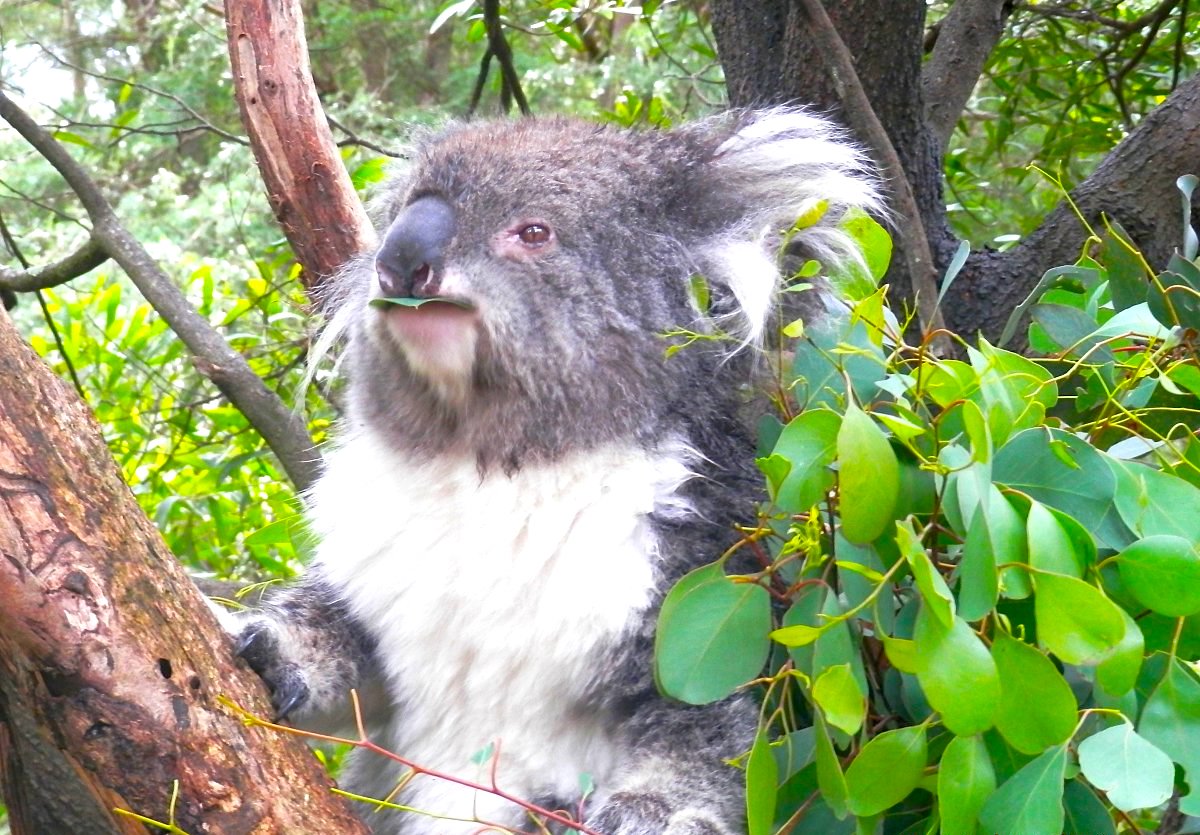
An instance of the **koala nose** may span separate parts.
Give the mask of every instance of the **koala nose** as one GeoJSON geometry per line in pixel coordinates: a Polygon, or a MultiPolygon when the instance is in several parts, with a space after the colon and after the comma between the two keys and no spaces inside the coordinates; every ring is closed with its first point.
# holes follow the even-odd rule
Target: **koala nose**
{"type": "Polygon", "coordinates": [[[456,222],[453,208],[443,197],[427,196],[416,200],[403,209],[387,230],[383,243],[376,255],[375,262],[380,289],[386,298],[424,297],[437,295],[443,269],[445,250],[456,232],[456,222]]]}

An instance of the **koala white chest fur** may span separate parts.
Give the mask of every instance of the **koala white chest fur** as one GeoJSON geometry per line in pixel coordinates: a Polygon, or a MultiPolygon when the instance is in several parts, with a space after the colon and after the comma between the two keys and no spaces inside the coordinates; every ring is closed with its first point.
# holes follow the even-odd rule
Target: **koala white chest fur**
{"type": "MultiPolygon", "coordinates": [[[[610,729],[586,702],[599,649],[621,639],[651,606],[657,545],[647,517],[653,512],[676,518],[687,512],[676,491],[691,475],[681,448],[654,457],[638,449],[605,448],[509,475],[499,472],[481,475],[474,459],[437,459],[416,464],[363,433],[330,455],[329,468],[313,494],[312,521],[321,541],[316,565],[373,638],[389,698],[401,715],[387,725],[380,743],[425,767],[487,782],[491,765],[471,762],[488,745],[495,743],[497,780],[503,788],[524,797],[571,796],[585,773],[603,784],[617,760],[610,729]]],[[[424,777],[398,796],[397,802],[468,819],[492,809],[510,821],[514,807],[444,781],[424,777]]]]}

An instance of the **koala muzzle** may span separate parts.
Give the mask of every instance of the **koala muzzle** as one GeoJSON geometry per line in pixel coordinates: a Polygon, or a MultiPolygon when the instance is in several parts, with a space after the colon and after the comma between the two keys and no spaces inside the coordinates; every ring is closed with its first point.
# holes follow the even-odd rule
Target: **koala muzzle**
{"type": "Polygon", "coordinates": [[[382,245],[376,255],[375,262],[379,285],[383,296],[387,298],[420,298],[438,296],[443,272],[445,252],[456,231],[456,221],[453,207],[439,196],[426,196],[416,200],[403,209],[388,229],[382,245]]]}

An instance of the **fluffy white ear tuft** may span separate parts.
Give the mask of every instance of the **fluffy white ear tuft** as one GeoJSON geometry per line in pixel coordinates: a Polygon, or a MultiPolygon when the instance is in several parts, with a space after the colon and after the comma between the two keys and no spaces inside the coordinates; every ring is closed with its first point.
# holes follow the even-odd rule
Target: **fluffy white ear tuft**
{"type": "Polygon", "coordinates": [[[698,247],[697,255],[701,272],[710,282],[727,287],[736,300],[743,320],[737,330],[747,344],[759,341],[781,282],[776,249],[782,242],[781,234],[792,227],[798,218],[824,201],[828,207],[822,219],[792,239],[803,251],[827,264],[863,259],[854,241],[835,226],[851,208],[883,213],[877,178],[865,153],[832,121],[799,108],[781,107],[738,114],[735,130],[718,145],[707,167],[716,201],[730,206],[731,214],[725,227],[698,247]]]}

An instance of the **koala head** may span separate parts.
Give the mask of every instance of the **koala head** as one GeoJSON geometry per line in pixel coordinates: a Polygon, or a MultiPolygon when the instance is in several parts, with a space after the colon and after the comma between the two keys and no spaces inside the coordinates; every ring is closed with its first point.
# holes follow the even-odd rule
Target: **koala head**
{"type": "Polygon", "coordinates": [[[414,147],[408,169],[387,186],[374,207],[383,227],[378,251],[353,265],[340,277],[341,319],[348,328],[351,419],[407,448],[462,452],[512,468],[530,458],[552,458],[571,449],[629,438],[648,444],[668,430],[663,420],[682,408],[700,409],[731,386],[727,346],[683,351],[668,359],[663,335],[672,330],[713,331],[712,313],[746,345],[761,334],[780,280],[776,252],[782,232],[819,200],[829,201],[828,223],[806,231],[806,244],[819,255],[843,257],[851,250],[847,239],[831,225],[851,206],[877,207],[876,191],[860,154],[827,121],[800,110],[733,113],[673,131],[630,131],[565,119],[480,122],[453,127],[414,147]],[[714,299],[709,311],[698,310],[689,287],[695,274],[705,278],[714,299]]]}

